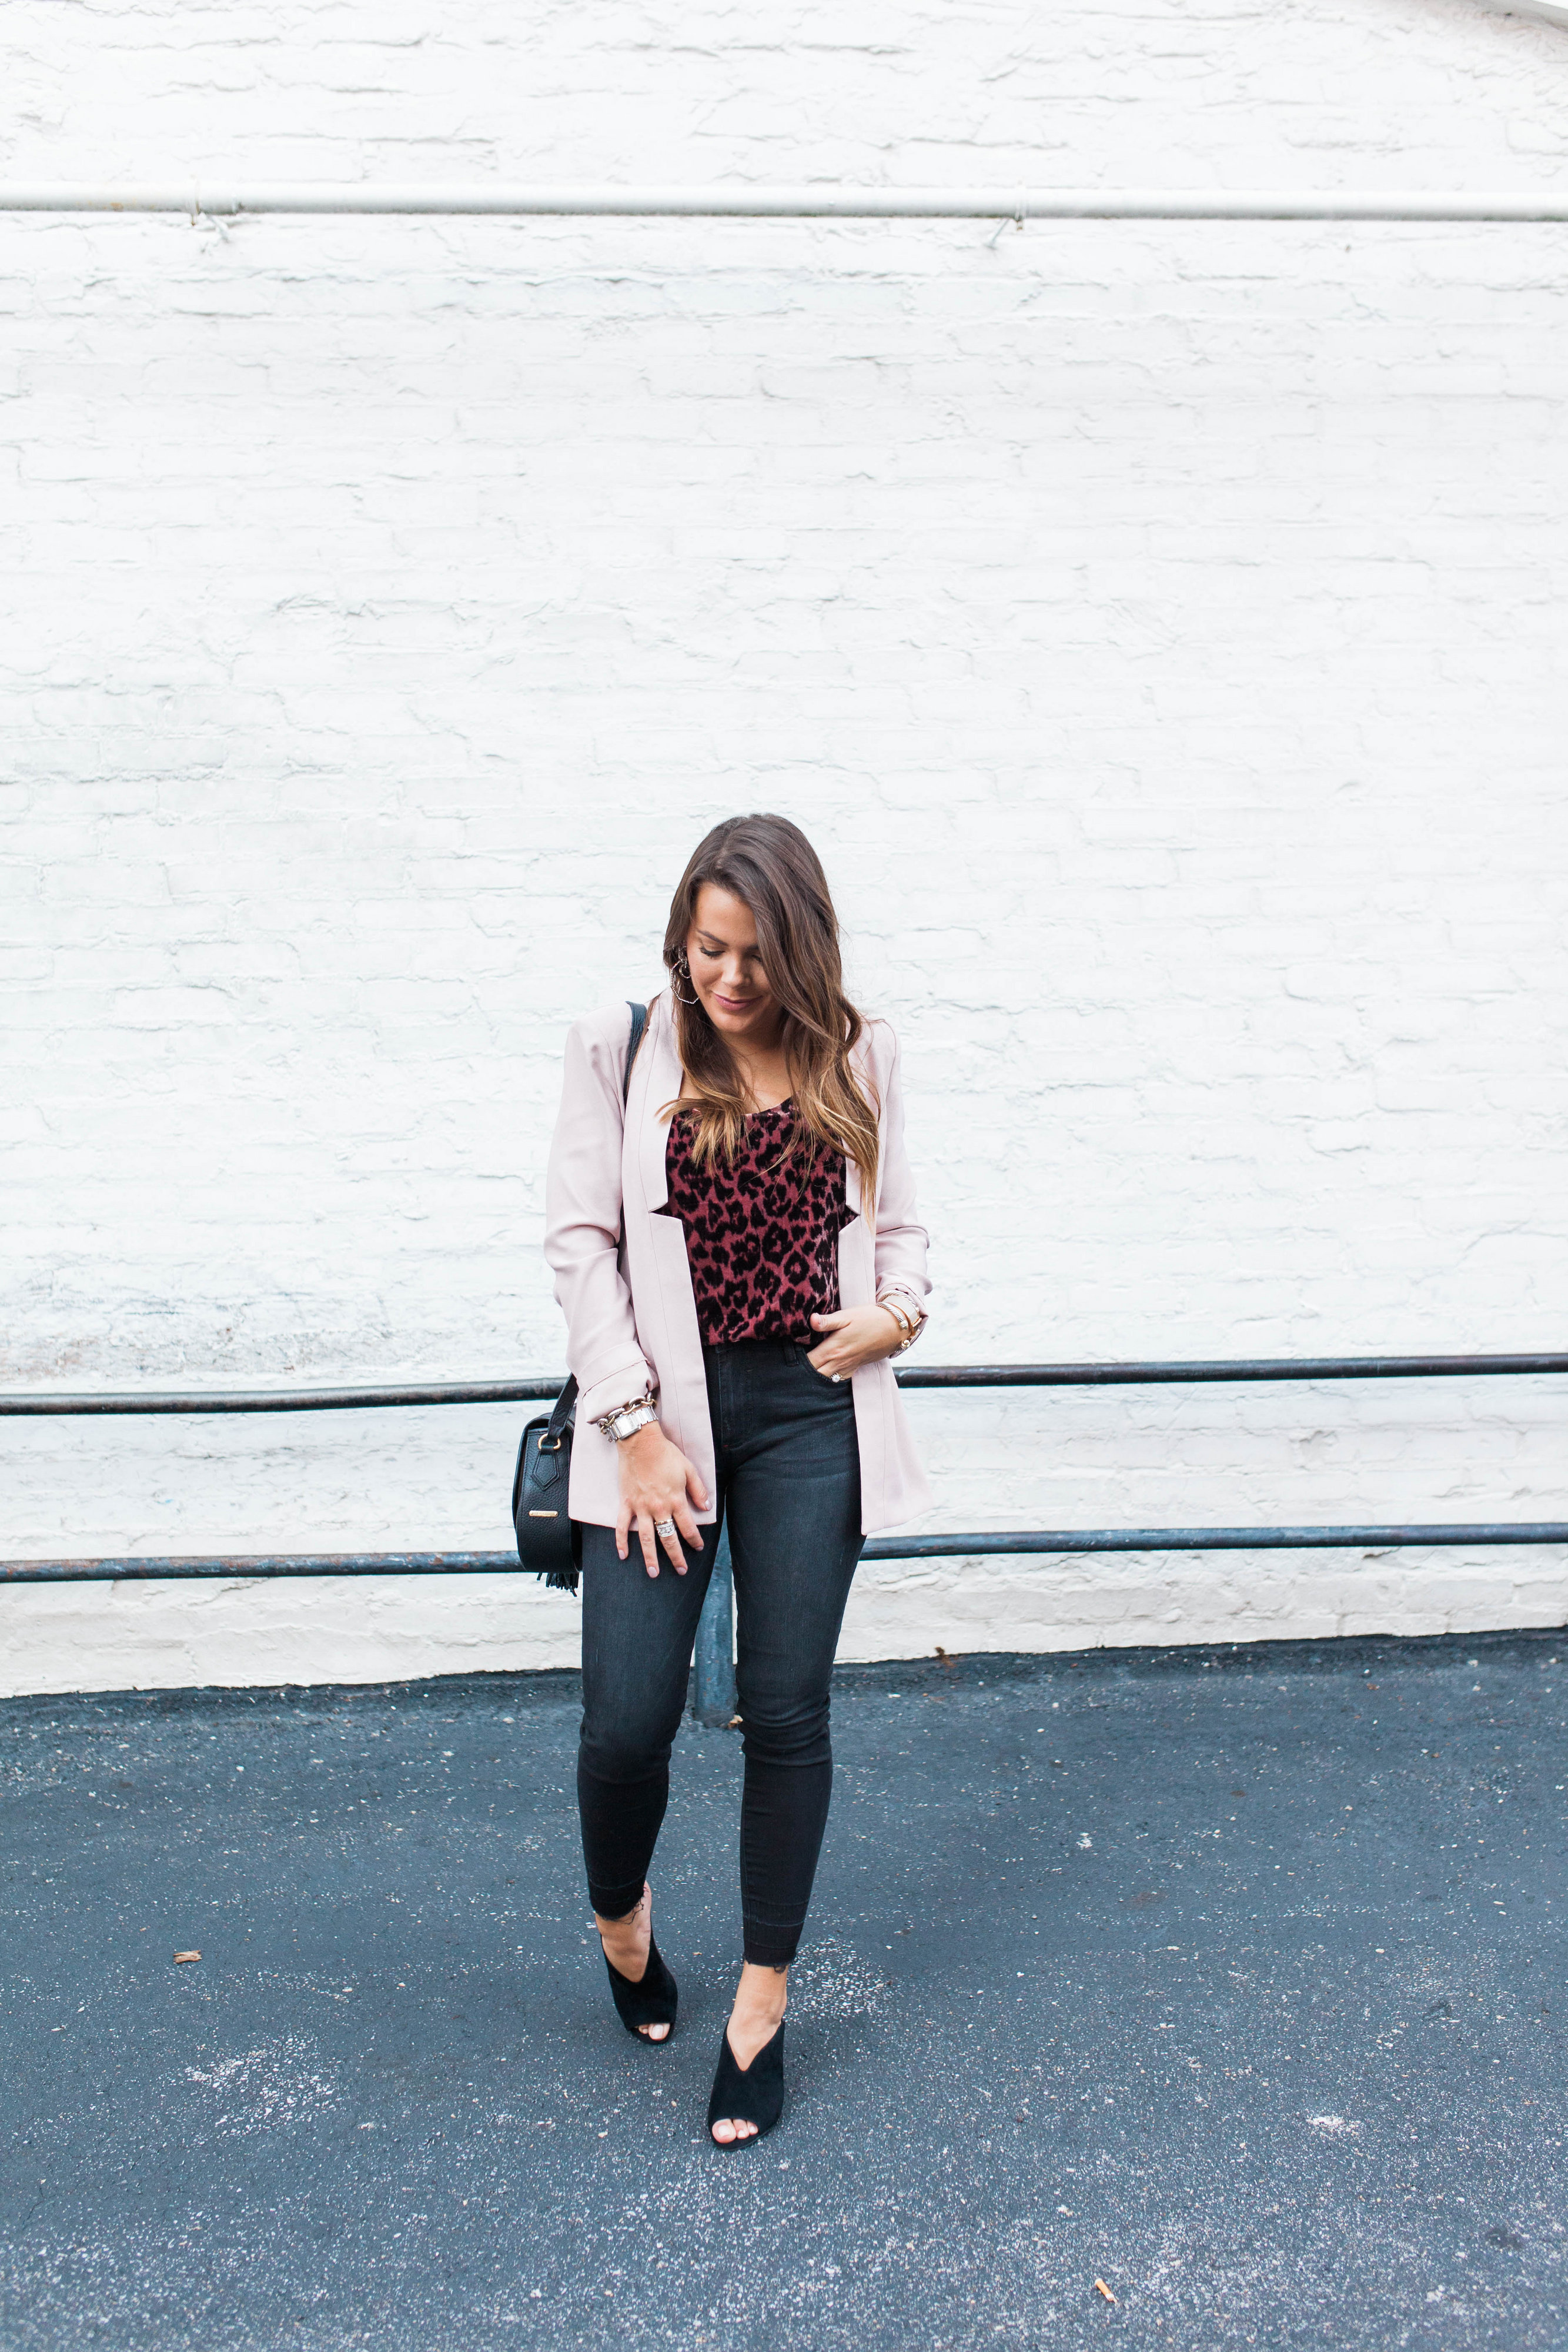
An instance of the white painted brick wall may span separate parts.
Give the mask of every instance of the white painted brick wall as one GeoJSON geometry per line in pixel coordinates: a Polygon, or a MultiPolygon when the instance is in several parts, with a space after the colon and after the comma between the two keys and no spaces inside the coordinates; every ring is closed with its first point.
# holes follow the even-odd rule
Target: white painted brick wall
{"type": "MultiPolygon", "coordinates": [[[[5,631],[3,1380],[23,1386],[484,1376],[558,1365],[562,1343],[538,1253],[541,1169],[564,1024],[589,1003],[653,985],[666,894],[696,833],[736,807],[781,807],[811,829],[839,885],[857,988],[902,1028],[938,1293],[933,1358],[1550,1348],[1568,1345],[1563,604],[1568,232],[1556,228],[373,222],[0,221],[0,509],[16,600],[5,631]]],[[[583,6],[56,5],[20,0],[8,16],[6,177],[831,179],[1477,186],[1562,184],[1568,35],[1452,0],[1010,6],[583,6]]],[[[1565,1381],[917,1400],[947,1526],[1568,1516],[1565,1381]]],[[[4,1422],[4,1555],[501,1545],[516,1411],[225,1422],[4,1422]]],[[[864,1573],[848,1654],[1558,1622],[1568,1600],[1562,1552],[946,1563],[864,1573]]],[[[16,1590],[0,1595],[0,1688],[370,1676],[570,1660],[574,1605],[477,1579],[466,1584],[16,1590]]]]}

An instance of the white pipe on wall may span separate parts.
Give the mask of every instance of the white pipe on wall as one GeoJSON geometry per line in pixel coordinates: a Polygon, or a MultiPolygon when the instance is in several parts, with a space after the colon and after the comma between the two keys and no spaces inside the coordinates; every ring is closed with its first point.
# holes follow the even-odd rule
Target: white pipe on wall
{"type": "Polygon", "coordinates": [[[1103,219],[1519,223],[1568,221],[1568,190],[1474,192],[1132,189],[886,188],[819,185],[697,187],[618,185],[528,186],[497,182],[449,184],[277,184],[246,186],[198,184],[177,186],[0,185],[0,213],[149,213],[229,217],[267,214],[849,219],[1103,219]]]}

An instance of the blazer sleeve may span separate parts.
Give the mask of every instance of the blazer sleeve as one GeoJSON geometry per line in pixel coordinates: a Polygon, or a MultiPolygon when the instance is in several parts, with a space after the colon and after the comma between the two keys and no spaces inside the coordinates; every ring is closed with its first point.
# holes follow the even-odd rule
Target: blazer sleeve
{"type": "Polygon", "coordinates": [[[881,1147],[874,1240],[875,1288],[897,1287],[922,1303],[930,1294],[927,1263],[928,1234],[916,1218],[914,1180],[905,1146],[899,1049],[894,1033],[884,1028],[885,1053],[878,1076],[881,1097],[881,1147]]]}
{"type": "Polygon", "coordinates": [[[555,1296],[567,1317],[567,1365],[579,1382],[578,1419],[585,1422],[653,1386],[653,1376],[638,1339],[630,1290],[619,1262],[623,1130],[622,1072],[630,1029],[630,1013],[618,1022],[613,1014],[591,1017],[574,1025],[567,1039],[561,1102],[548,1162],[544,1249],[555,1278],[555,1296]]]}

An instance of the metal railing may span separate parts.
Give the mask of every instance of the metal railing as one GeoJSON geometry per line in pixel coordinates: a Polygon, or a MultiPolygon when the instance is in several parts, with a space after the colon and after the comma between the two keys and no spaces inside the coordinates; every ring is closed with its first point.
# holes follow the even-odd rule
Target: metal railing
{"type": "MultiPolygon", "coordinates": [[[[895,1368],[897,1385],[908,1391],[1026,1387],[1234,1383],[1568,1373],[1568,1353],[1490,1354],[1151,1360],[895,1368]]],[[[385,1384],[325,1388],[110,1391],[0,1391],[0,1417],[20,1415],[235,1413],[461,1405],[519,1402],[554,1402],[566,1376],[559,1373],[509,1381],[385,1384]]]]}
{"type": "MultiPolygon", "coordinates": [[[[1488,1547],[1568,1544],[1568,1521],[1486,1522],[967,1531],[871,1538],[862,1557],[869,1560],[1165,1551],[1488,1547]]],[[[1568,1373],[1568,1353],[1293,1358],[899,1368],[894,1375],[903,1390],[929,1391],[1532,1376],[1568,1373]]],[[[0,1417],[266,1413],[547,1402],[559,1393],[562,1375],[508,1381],[223,1391],[0,1392],[0,1417]]],[[[516,1551],[455,1551],[0,1560],[0,1584],[517,1572],[516,1551]]],[[[734,1712],[733,1598],[726,1540],[722,1539],[696,1642],[696,1716],[707,1724],[727,1722],[734,1712]]]]}

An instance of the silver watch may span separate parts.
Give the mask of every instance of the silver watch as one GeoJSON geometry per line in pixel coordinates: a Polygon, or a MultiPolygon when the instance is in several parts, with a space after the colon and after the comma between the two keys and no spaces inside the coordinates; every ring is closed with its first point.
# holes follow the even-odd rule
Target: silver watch
{"type": "Polygon", "coordinates": [[[657,1422],[657,1412],[651,1400],[645,1398],[633,1403],[622,1406],[601,1417],[597,1424],[602,1433],[612,1442],[620,1443],[644,1427],[657,1422]]]}

